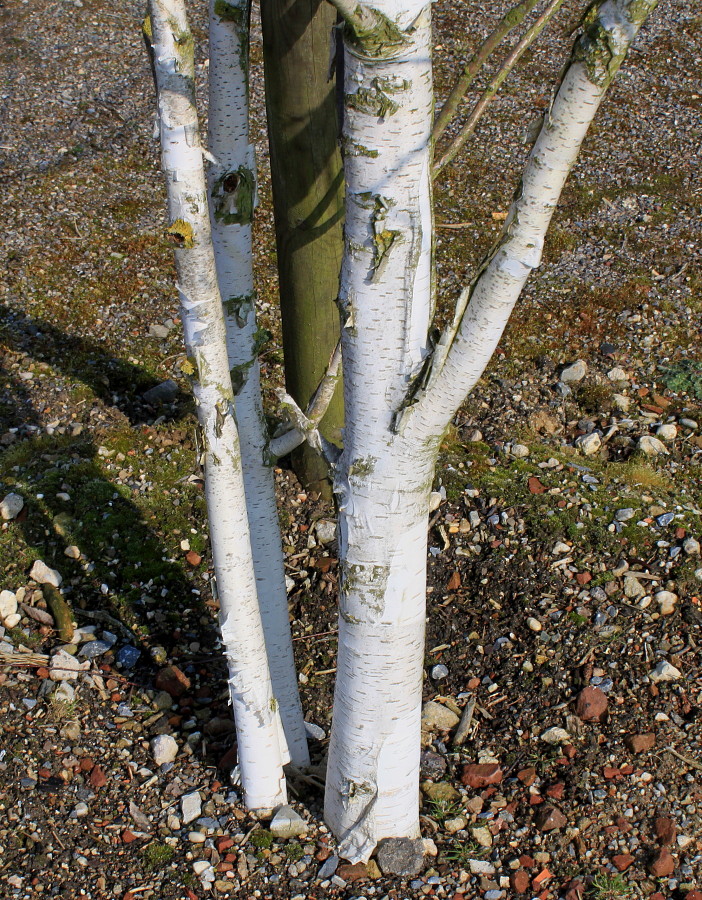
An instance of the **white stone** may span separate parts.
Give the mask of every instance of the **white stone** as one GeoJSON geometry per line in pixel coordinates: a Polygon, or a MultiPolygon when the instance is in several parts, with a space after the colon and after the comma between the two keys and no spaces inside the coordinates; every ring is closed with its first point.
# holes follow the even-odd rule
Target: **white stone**
{"type": "Polygon", "coordinates": [[[468,863],[471,873],[475,875],[484,875],[488,876],[495,874],[495,867],[489,862],[484,860],[470,859],[469,858],[468,863]]]}
{"type": "Polygon", "coordinates": [[[277,838],[284,839],[295,837],[304,834],[308,831],[308,825],[293,808],[285,804],[278,809],[270,823],[269,828],[270,832],[277,838]]]}
{"type": "Polygon", "coordinates": [[[210,862],[206,860],[196,860],[193,864],[193,869],[196,875],[200,876],[207,870],[212,867],[211,866],[210,862]]]}
{"type": "Polygon", "coordinates": [[[24,499],[18,494],[11,492],[6,495],[0,503],[0,514],[5,521],[9,521],[17,517],[21,511],[24,505],[24,499]]]}
{"type": "Polygon", "coordinates": [[[12,591],[6,590],[0,591],[0,620],[3,620],[17,612],[18,606],[16,596],[12,591]]]}
{"type": "Polygon", "coordinates": [[[662,424],[656,429],[656,434],[662,441],[674,441],[677,436],[677,427],[673,424],[662,424]]]}
{"type": "Polygon", "coordinates": [[[628,381],[629,377],[626,371],[622,368],[617,366],[611,369],[607,374],[608,380],[615,382],[628,381]]]}
{"type": "Polygon", "coordinates": [[[199,791],[194,791],[181,796],[181,811],[183,824],[187,824],[200,817],[202,809],[201,798],[199,791]]]}
{"type": "Polygon", "coordinates": [[[318,540],[323,546],[333,542],[336,537],[336,524],[333,520],[321,519],[316,522],[315,529],[316,535],[318,540]]]}
{"type": "Polygon", "coordinates": [[[601,437],[595,432],[593,432],[588,434],[579,436],[575,441],[575,447],[586,456],[591,456],[598,452],[601,446],[601,437]]]}
{"type": "Polygon", "coordinates": [[[305,721],[304,725],[306,734],[310,738],[317,740],[324,740],[326,736],[325,730],[319,726],[313,723],[305,721]]]}
{"type": "Polygon", "coordinates": [[[4,623],[6,627],[11,629],[18,625],[21,620],[21,616],[18,612],[10,615],[5,618],[4,623]]]}
{"type": "Polygon", "coordinates": [[[445,679],[449,675],[449,671],[447,667],[443,664],[438,664],[433,666],[431,670],[431,676],[433,680],[437,681],[445,679]]]}
{"type": "Polygon", "coordinates": [[[560,377],[560,381],[564,383],[575,383],[581,381],[586,375],[588,370],[586,362],[582,360],[577,360],[577,361],[566,367],[563,370],[560,377]]]}
{"type": "Polygon", "coordinates": [[[628,521],[633,518],[636,514],[635,509],[631,508],[623,508],[616,511],[615,516],[615,520],[619,522],[624,522],[628,521]]]}
{"type": "Polygon", "coordinates": [[[523,444],[517,443],[511,445],[511,455],[515,458],[519,459],[528,457],[530,452],[528,446],[523,444]]]}
{"type": "MultiPolygon", "coordinates": [[[[51,660],[49,674],[50,679],[54,681],[74,680],[82,668],[81,664],[77,658],[61,649],[59,649],[53,656],[51,660]]],[[[89,665],[88,661],[85,665],[89,665]]]]}
{"type": "Polygon", "coordinates": [[[428,701],[423,705],[421,720],[421,726],[424,731],[440,730],[441,731],[449,731],[457,725],[460,719],[458,715],[444,705],[434,701],[428,701]]]}
{"type": "Polygon", "coordinates": [[[654,596],[654,600],[659,604],[661,615],[673,615],[678,598],[678,597],[675,593],[665,590],[657,592],[654,596]]]}
{"type": "Polygon", "coordinates": [[[152,756],[156,764],[160,766],[174,761],[178,752],[178,742],[171,736],[164,733],[153,738],[150,743],[152,756]]]}
{"type": "Polygon", "coordinates": [[[639,438],[637,445],[638,449],[646,455],[649,456],[655,456],[663,454],[668,454],[668,452],[661,440],[650,435],[644,435],[639,438]]]}
{"type": "Polygon", "coordinates": [[[68,703],[72,703],[75,698],[75,688],[67,681],[61,681],[54,690],[52,696],[57,701],[68,703]]]}
{"type": "Polygon", "coordinates": [[[645,590],[639,581],[633,575],[625,575],[623,588],[625,596],[629,599],[637,599],[645,594],[645,590]]]}
{"type": "Polygon", "coordinates": [[[542,630],[542,626],[539,620],[534,617],[527,617],[527,625],[530,630],[534,632],[539,632],[542,630]]]}
{"type": "Polygon", "coordinates": [[[682,546],[685,553],[690,556],[696,555],[700,555],[700,542],[693,537],[687,537],[683,542],[682,546]]]}
{"type": "Polygon", "coordinates": [[[188,839],[190,843],[204,843],[206,840],[206,834],[203,832],[196,831],[192,831],[188,833],[188,839]]]}
{"type": "Polygon", "coordinates": [[[49,567],[42,560],[36,560],[30,572],[30,577],[38,584],[50,584],[57,588],[61,586],[62,577],[58,571],[49,567]]]}
{"type": "Polygon", "coordinates": [[[616,393],[612,397],[612,402],[615,408],[621,412],[625,413],[629,410],[631,403],[630,398],[625,395],[616,393]]]}
{"type": "Polygon", "coordinates": [[[570,734],[565,729],[557,727],[551,727],[544,732],[541,736],[541,740],[552,745],[570,742],[571,738],[570,734]]]}
{"type": "Polygon", "coordinates": [[[443,498],[439,491],[431,491],[429,498],[429,512],[431,513],[437,510],[441,504],[443,498]]]}
{"type": "Polygon", "coordinates": [[[649,674],[649,679],[655,683],[674,681],[682,678],[682,673],[674,666],[666,660],[661,660],[655,668],[649,674]]]}
{"type": "Polygon", "coordinates": [[[64,555],[69,558],[74,559],[79,559],[81,555],[81,551],[77,546],[73,545],[68,545],[64,550],[64,555]]]}
{"type": "Polygon", "coordinates": [[[570,553],[571,547],[563,542],[559,541],[554,546],[552,550],[552,555],[557,556],[570,553]]]}
{"type": "Polygon", "coordinates": [[[492,835],[487,827],[482,826],[480,827],[471,828],[471,833],[476,842],[481,846],[488,848],[492,847],[493,841],[492,835]]]}

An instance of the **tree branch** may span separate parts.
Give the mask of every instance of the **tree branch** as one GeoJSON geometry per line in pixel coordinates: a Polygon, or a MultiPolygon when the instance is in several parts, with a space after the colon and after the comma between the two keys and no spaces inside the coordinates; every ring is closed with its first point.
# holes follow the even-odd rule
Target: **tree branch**
{"type": "Polygon", "coordinates": [[[478,123],[496,94],[523,54],[527,50],[557,12],[565,0],[551,0],[542,14],[525,34],[507,57],[498,72],[473,108],[467,120],[459,133],[450,144],[439,160],[433,164],[432,175],[435,179],[443,168],[458,154],[474,131],[478,123]]]}
{"type": "Polygon", "coordinates": [[[464,289],[459,299],[452,325],[445,330],[437,346],[427,381],[397,419],[396,430],[417,440],[441,433],[484,371],[501,337],[509,317],[529,275],[540,263],[544,238],[567,177],[576,159],[588,129],[610,84],[643,22],[657,5],[658,0],[599,0],[590,7],[583,23],[583,32],[577,40],[557,93],[526,164],[521,184],[511,206],[502,234],[470,285],[464,289]]]}
{"type": "Polygon", "coordinates": [[[483,42],[466,65],[461,75],[450,92],[442,107],[436,116],[432,133],[432,140],[436,143],[454,117],[460,104],[477,74],[497,47],[512,30],[523,22],[526,17],[540,0],[522,0],[516,6],[512,8],[508,12],[483,42]]]}
{"type": "Polygon", "coordinates": [[[269,443],[269,452],[275,457],[280,458],[288,454],[306,441],[330,463],[336,462],[336,454],[331,453],[330,448],[334,446],[321,438],[318,427],[332,399],[340,375],[341,359],[341,343],[337,342],[326,371],[318,386],[306,412],[303,412],[291,396],[282,390],[277,392],[281,404],[287,412],[293,424],[291,429],[273,438],[269,443]]]}

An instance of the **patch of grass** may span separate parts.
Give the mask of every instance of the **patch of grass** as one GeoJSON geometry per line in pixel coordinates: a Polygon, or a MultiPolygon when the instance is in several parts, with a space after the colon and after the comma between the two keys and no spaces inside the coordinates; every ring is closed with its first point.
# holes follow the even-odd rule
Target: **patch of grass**
{"type": "Polygon", "coordinates": [[[453,866],[466,867],[469,859],[483,859],[489,854],[489,850],[476,842],[471,840],[466,841],[459,838],[451,838],[445,846],[440,849],[440,860],[453,866]]]}
{"type": "Polygon", "coordinates": [[[440,824],[449,819],[454,818],[462,814],[462,809],[454,800],[428,800],[428,807],[429,815],[440,824]]]}
{"type": "Polygon", "coordinates": [[[174,849],[169,845],[155,842],[145,846],[140,852],[143,868],[149,872],[157,870],[163,867],[172,861],[175,853],[174,849]]]}
{"type": "Polygon", "coordinates": [[[593,880],[588,896],[596,900],[623,900],[632,896],[632,890],[621,875],[614,875],[599,873],[593,880]]]}
{"type": "Polygon", "coordinates": [[[603,384],[591,383],[585,383],[579,387],[576,393],[577,401],[584,410],[591,414],[606,413],[611,409],[612,399],[614,392],[611,386],[603,384]]]}
{"type": "Polygon", "coordinates": [[[52,696],[49,702],[49,714],[52,721],[57,722],[69,720],[75,717],[77,706],[77,702],[58,699],[52,696]]]}

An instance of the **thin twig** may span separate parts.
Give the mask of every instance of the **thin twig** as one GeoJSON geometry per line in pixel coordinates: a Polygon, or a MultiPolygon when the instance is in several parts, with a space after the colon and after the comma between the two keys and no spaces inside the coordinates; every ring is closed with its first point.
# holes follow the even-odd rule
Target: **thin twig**
{"type": "Polygon", "coordinates": [[[498,46],[511,31],[520,24],[537,4],[540,0],[523,0],[508,11],[495,28],[482,43],[466,65],[461,75],[435,118],[432,134],[432,139],[435,143],[440,138],[455,115],[460,104],[467,92],[475,77],[498,46]]]}
{"type": "Polygon", "coordinates": [[[439,160],[433,165],[432,175],[435,179],[443,168],[457,155],[473,132],[494,97],[523,54],[543,30],[562,5],[563,0],[551,0],[546,9],[526,33],[505,60],[500,69],[475,105],[459,134],[455,137],[439,160]]]}
{"type": "Polygon", "coordinates": [[[672,747],[669,746],[664,749],[688,765],[698,770],[702,771],[702,764],[681,754],[672,747]]]}

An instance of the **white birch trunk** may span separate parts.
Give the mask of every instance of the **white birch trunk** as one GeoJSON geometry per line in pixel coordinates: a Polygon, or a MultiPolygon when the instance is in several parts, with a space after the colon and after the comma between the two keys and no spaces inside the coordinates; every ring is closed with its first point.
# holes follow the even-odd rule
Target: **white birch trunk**
{"type": "Polygon", "coordinates": [[[430,144],[432,93],[429,8],[420,2],[409,6],[387,1],[375,7],[386,19],[374,33],[346,37],[344,140],[347,195],[344,259],[340,295],[346,421],[343,452],[334,486],[339,503],[341,575],[339,643],[334,711],[327,774],[325,818],[340,841],[340,854],[353,861],[368,859],[377,841],[386,836],[418,836],[419,734],[424,637],[427,509],[437,440],[411,449],[393,433],[394,417],[423,362],[432,307],[430,144]]]}
{"type": "Polygon", "coordinates": [[[252,226],[256,181],[255,153],[249,138],[248,76],[248,27],[249,5],[247,1],[210,0],[209,144],[214,160],[208,174],[211,220],[220,293],[223,299],[229,359],[242,452],[244,485],[256,583],[273,688],[279,706],[292,763],[303,769],[310,762],[293,656],[283,558],[266,425],[262,407],[258,354],[260,343],[254,304],[252,226]]]}
{"type": "Polygon", "coordinates": [[[448,329],[431,365],[428,385],[416,391],[416,375],[426,354],[425,342],[431,311],[430,193],[428,176],[431,82],[428,10],[401,8],[390,0],[375,7],[376,30],[358,26],[359,8],[353,9],[356,39],[347,37],[346,69],[345,166],[347,190],[346,245],[340,294],[346,417],[345,444],[335,483],[340,512],[341,596],[337,680],[327,776],[325,817],[340,842],[340,853],[351,861],[366,860],[381,838],[418,836],[419,742],[425,606],[426,532],[429,494],[439,440],[450,419],[484,370],[529,273],[539,264],[544,236],[565,180],[606,89],[641,23],[658,0],[606,0],[594,7],[527,166],[520,194],[513,205],[503,236],[476,281],[461,299],[453,327],[448,329]],[[377,11],[387,18],[378,26],[377,11]]]}
{"type": "Polygon", "coordinates": [[[289,760],[284,735],[270,679],[249,537],[239,443],[227,354],[224,322],[211,236],[202,156],[194,98],[193,42],[181,0],[149,0],[158,96],[163,170],[166,178],[171,237],[177,242],[176,258],[183,327],[194,396],[205,449],[205,479],[212,551],[221,607],[220,621],[229,669],[229,684],[237,731],[238,752],[245,802],[252,809],[271,809],[286,802],[286,789],[282,766],[289,760]]]}

